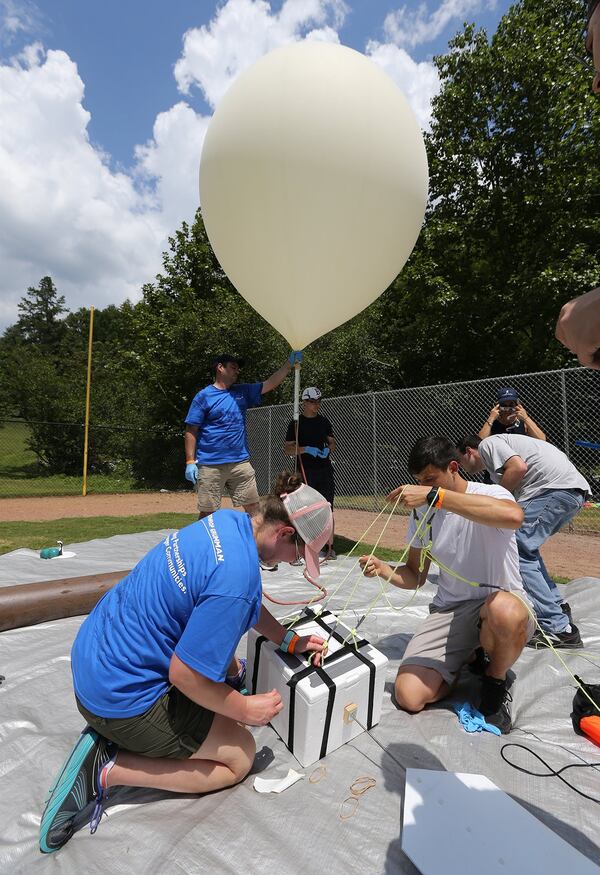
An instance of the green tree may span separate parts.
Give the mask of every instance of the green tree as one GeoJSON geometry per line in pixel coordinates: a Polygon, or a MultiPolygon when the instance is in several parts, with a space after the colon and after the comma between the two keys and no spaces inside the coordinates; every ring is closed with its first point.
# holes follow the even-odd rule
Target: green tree
{"type": "Polygon", "coordinates": [[[600,140],[600,106],[589,90],[590,73],[577,59],[582,56],[582,10],[570,0],[522,0],[505,13],[492,40],[469,24],[450,44],[449,53],[435,59],[443,87],[434,101],[432,127],[426,139],[430,168],[430,201],[425,226],[408,266],[381,301],[388,315],[381,323],[382,339],[396,354],[397,376],[415,384],[550,368],[574,361],[554,339],[553,330],[561,303],[597,284],[600,273],[599,168],[596,149],[600,140]]]}
{"type": "MultiPolygon", "coordinates": [[[[216,354],[227,350],[246,359],[243,381],[258,381],[276,370],[285,358],[286,346],[282,338],[240,296],[224,274],[211,249],[199,210],[192,225],[184,223],[169,241],[170,249],[163,254],[163,269],[154,282],[143,287],[143,300],[133,308],[133,341],[124,359],[137,371],[136,410],[134,421],[140,429],[134,450],[134,468],[141,482],[181,486],[184,419],[193,396],[213,379],[209,361],[216,354]]],[[[281,390],[271,396],[271,400],[284,397],[281,390]]]]}
{"type": "Polygon", "coordinates": [[[41,345],[48,351],[54,351],[62,338],[65,326],[59,316],[67,312],[64,296],[59,296],[51,277],[45,276],[40,281],[37,287],[29,287],[26,294],[18,305],[19,317],[17,323],[17,331],[24,341],[41,345]]]}
{"type": "MultiPolygon", "coordinates": [[[[37,456],[39,473],[81,474],[82,469],[89,326],[90,312],[83,308],[73,313],[68,313],[51,280],[45,277],[38,289],[30,289],[19,307],[21,314],[17,322],[6,331],[0,342],[0,365],[4,378],[0,383],[0,408],[5,416],[16,416],[25,420],[30,428],[29,447],[37,456]]],[[[95,311],[91,405],[91,425],[88,454],[89,470],[94,473],[130,470],[131,446],[134,430],[132,423],[135,407],[136,376],[127,357],[131,341],[132,307],[126,303],[118,308],[113,306],[95,311]]]]}
{"type": "MultiPolygon", "coordinates": [[[[169,241],[171,249],[163,255],[163,269],[154,282],[143,287],[143,299],[133,310],[134,336],[131,349],[123,354],[138,368],[136,399],[139,405],[135,418],[140,428],[133,464],[140,482],[181,485],[184,419],[193,395],[214,379],[209,364],[215,354],[226,350],[246,359],[242,379],[246,382],[260,381],[278,369],[290,351],[286,342],[245,300],[230,283],[212,252],[199,210],[191,227],[185,223],[169,241]]],[[[306,353],[302,376],[302,385],[318,384],[326,394],[340,394],[386,387],[386,364],[381,362],[377,343],[369,332],[372,320],[366,312],[312,344],[306,353]]],[[[265,403],[292,402],[293,384],[290,378],[265,398],[265,403]]]]}

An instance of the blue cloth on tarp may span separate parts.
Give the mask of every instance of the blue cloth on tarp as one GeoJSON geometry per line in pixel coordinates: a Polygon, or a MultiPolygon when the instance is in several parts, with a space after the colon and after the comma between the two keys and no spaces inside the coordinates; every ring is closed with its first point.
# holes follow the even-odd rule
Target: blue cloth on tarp
{"type": "Polygon", "coordinates": [[[492,724],[487,723],[483,715],[469,702],[461,704],[457,703],[453,703],[453,710],[457,713],[459,721],[463,727],[468,732],[476,732],[487,731],[497,735],[501,735],[500,729],[492,724]]]}

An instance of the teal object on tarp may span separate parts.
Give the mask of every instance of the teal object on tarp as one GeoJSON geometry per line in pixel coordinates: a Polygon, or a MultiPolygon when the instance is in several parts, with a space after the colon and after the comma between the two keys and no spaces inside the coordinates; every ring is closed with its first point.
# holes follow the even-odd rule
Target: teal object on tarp
{"type": "Polygon", "coordinates": [[[40,558],[45,559],[49,559],[57,557],[61,555],[63,551],[63,542],[59,540],[57,543],[57,546],[44,548],[40,551],[40,558]]]}
{"type": "Polygon", "coordinates": [[[497,735],[501,735],[500,729],[492,724],[487,723],[483,715],[469,703],[467,702],[461,705],[457,703],[453,704],[453,708],[457,714],[460,723],[467,732],[480,732],[484,730],[497,735]]]}

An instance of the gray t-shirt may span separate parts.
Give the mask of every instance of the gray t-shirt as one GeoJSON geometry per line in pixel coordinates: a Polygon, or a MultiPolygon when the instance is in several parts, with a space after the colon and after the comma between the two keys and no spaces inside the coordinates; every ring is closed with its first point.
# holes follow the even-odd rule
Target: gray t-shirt
{"type": "Polygon", "coordinates": [[[527,465],[527,470],[523,479],[513,494],[519,503],[523,504],[547,490],[568,489],[580,489],[587,493],[591,492],[589,485],[565,454],[552,444],[528,436],[509,434],[491,436],[482,440],[479,446],[479,452],[492,480],[497,483],[501,480],[504,465],[510,458],[518,455],[527,465]]]}
{"type": "MultiPolygon", "coordinates": [[[[519,561],[514,530],[486,526],[441,508],[430,514],[432,561],[440,564],[437,592],[432,602],[434,606],[445,609],[455,604],[472,599],[485,599],[497,589],[516,592],[522,599],[526,599],[519,570],[519,561]]],[[[467,494],[480,494],[507,501],[515,501],[509,491],[497,485],[468,482],[467,494]]],[[[411,514],[408,529],[408,543],[417,549],[423,549],[429,542],[429,530],[424,526],[419,527],[420,536],[416,536],[417,525],[415,515],[411,514]]],[[[418,519],[421,524],[426,508],[422,507],[417,510],[418,519]]]]}

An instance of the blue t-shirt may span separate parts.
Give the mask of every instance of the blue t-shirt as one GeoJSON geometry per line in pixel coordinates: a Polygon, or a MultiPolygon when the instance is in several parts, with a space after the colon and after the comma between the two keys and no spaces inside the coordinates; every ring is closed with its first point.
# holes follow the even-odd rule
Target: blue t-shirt
{"type": "Polygon", "coordinates": [[[217,465],[245,461],[250,457],[247,445],[245,415],[248,408],[259,405],[262,398],[262,383],[233,385],[229,390],[220,389],[212,385],[206,387],[196,394],[190,406],[185,422],[199,428],[196,450],[196,460],[198,465],[217,465]]]}
{"type": "Polygon", "coordinates": [[[83,705],[94,714],[104,717],[126,717],[141,714],[151,707],[169,687],[169,666],[173,653],[194,670],[213,681],[222,682],[242,635],[259,620],[262,593],[258,554],[249,517],[245,514],[228,510],[222,510],[169,535],[148,553],[123,580],[103,597],[82,625],[72,647],[72,669],[75,693],[83,705]]]}

